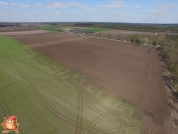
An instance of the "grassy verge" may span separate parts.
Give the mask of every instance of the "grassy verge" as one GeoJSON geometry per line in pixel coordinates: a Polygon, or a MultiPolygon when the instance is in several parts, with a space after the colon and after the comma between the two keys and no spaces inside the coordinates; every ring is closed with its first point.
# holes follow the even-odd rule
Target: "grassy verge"
{"type": "MultiPolygon", "coordinates": [[[[140,132],[141,122],[133,117],[132,116],[135,106],[128,102],[111,93],[106,89],[101,87],[96,89],[94,84],[87,81],[87,79],[83,78],[77,73],[73,72],[48,58],[32,49],[28,46],[21,43],[9,37],[0,36],[0,107],[1,105],[0,114],[0,120],[2,123],[5,116],[13,115],[17,116],[20,125],[19,129],[20,133],[31,134],[58,134],[89,133],[87,134],[96,133],[101,134],[106,133],[106,134],[122,132],[127,134],[139,134],[140,132]]],[[[4,131],[2,127],[0,127],[0,131],[4,131]]]]}

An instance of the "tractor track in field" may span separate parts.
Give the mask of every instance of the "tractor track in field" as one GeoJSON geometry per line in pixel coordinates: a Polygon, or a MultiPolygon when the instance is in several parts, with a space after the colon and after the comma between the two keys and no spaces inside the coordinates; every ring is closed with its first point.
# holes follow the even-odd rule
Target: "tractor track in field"
{"type": "MultiPolygon", "coordinates": [[[[111,129],[102,129],[104,130],[99,130],[92,133],[97,134],[99,133],[102,134],[100,133],[104,134],[108,134],[108,133],[104,132],[108,130],[113,130],[111,129]]],[[[118,134],[118,130],[115,132],[109,132],[109,133],[110,134],[118,134]]],[[[114,131],[115,129],[113,127],[114,131]]]]}
{"type": "MultiPolygon", "coordinates": [[[[75,83],[73,79],[70,74],[70,72],[67,72],[68,78],[67,76],[67,80],[71,83],[77,88],[78,96],[78,109],[77,120],[76,125],[75,134],[81,134],[82,133],[83,123],[83,109],[84,101],[83,100],[84,96],[82,91],[81,93],[81,87],[75,83]]],[[[64,75],[60,76],[59,79],[61,79],[65,76],[65,72],[64,75]]]]}
{"type": "Polygon", "coordinates": [[[6,116],[5,108],[1,105],[0,104],[0,109],[1,109],[4,115],[5,118],[6,116]]]}
{"type": "MultiPolygon", "coordinates": [[[[134,126],[135,125],[136,126],[134,121],[133,124],[126,123],[124,120],[125,119],[119,119],[117,115],[119,114],[117,113],[110,113],[108,112],[100,115],[92,121],[84,131],[85,132],[90,133],[94,132],[92,131],[97,124],[102,120],[110,116],[113,116],[114,115],[116,119],[121,123],[119,124],[121,124],[123,125],[119,127],[115,126],[115,129],[117,129],[117,131],[123,130],[122,129],[123,126],[134,126]]],[[[118,122],[114,121],[112,122],[116,122],[116,123],[118,122]]],[[[131,119],[126,119],[129,120],[131,119]]],[[[115,125],[114,123],[113,126],[115,125]]],[[[137,127],[139,127],[138,125],[137,127]]]]}
{"type": "MultiPolygon", "coordinates": [[[[81,87],[77,87],[78,93],[78,111],[77,118],[76,127],[75,134],[80,134],[82,132],[83,120],[83,94],[84,93],[80,92],[79,88],[81,87]]],[[[39,53],[36,53],[35,57],[30,58],[40,63],[40,64],[44,64],[42,63],[47,61],[46,60],[50,59],[49,58],[45,57],[39,53]],[[36,58],[37,56],[38,58],[38,59],[36,58]]],[[[60,76],[60,77],[62,81],[62,77],[64,76],[60,76]]],[[[65,71],[64,74],[66,74],[65,71]]],[[[51,62],[50,60],[48,61],[51,62]]],[[[54,75],[56,75],[55,73],[54,75]]],[[[48,65],[48,62],[47,63],[48,65]]],[[[76,87],[76,84],[75,85],[76,87]]]]}
{"type": "Polygon", "coordinates": [[[87,127],[87,128],[83,131],[88,133],[89,131],[90,133],[93,128],[98,122],[97,120],[102,120],[99,118],[102,118],[103,120],[103,118],[108,116],[109,115],[111,114],[107,112],[108,113],[105,113],[101,114],[92,121],[87,127]]]}
{"type": "Polygon", "coordinates": [[[4,114],[4,117],[10,116],[11,114],[10,110],[8,106],[5,102],[1,101],[0,102],[0,107],[2,110],[4,114]]]}
{"type": "MultiPolygon", "coordinates": [[[[124,122],[124,119],[119,119],[119,117],[115,116],[121,114],[120,112],[116,112],[115,110],[115,112],[111,110],[108,110],[106,107],[105,109],[109,111],[107,113],[103,113],[101,114],[96,118],[92,121],[91,122],[86,128],[83,132],[86,132],[89,128],[89,134],[93,129],[95,132],[94,128],[95,130],[94,126],[95,127],[97,123],[103,119],[105,119],[107,117],[112,116],[114,115],[118,121],[126,126],[135,126],[139,128],[140,127],[138,122],[133,121],[132,123],[128,123],[124,122]]],[[[128,116],[127,116],[129,121],[133,120],[132,117],[128,116]]],[[[119,128],[112,123],[113,125],[113,127],[114,125],[119,132],[119,130],[121,128],[119,128]]],[[[102,102],[98,100],[97,100],[96,104],[97,103],[98,104],[102,102]]],[[[108,118],[113,121],[111,122],[115,122],[118,123],[115,121],[111,118],[108,118]]],[[[84,90],[81,90],[82,93],[84,90]]],[[[125,115],[124,117],[126,118],[125,115]]],[[[124,115],[123,113],[122,115],[124,115]]]]}
{"type": "MultiPolygon", "coordinates": [[[[108,112],[107,113],[99,113],[99,116],[97,117],[93,121],[91,121],[91,123],[89,125],[88,124],[85,130],[83,130],[83,132],[86,132],[87,129],[94,130],[95,131],[94,129],[95,126],[96,125],[92,126],[92,125],[95,122],[95,120],[97,120],[97,118],[99,118],[101,116],[102,119],[101,120],[104,119],[105,117],[104,115],[114,115],[112,113],[108,113],[108,112]]],[[[81,90],[80,92],[83,93],[84,89],[82,90],[82,87],[83,85],[81,85],[81,87],[79,88],[81,90]],[[80,88],[81,88],[81,89],[80,88]]],[[[115,121],[113,121],[113,119],[112,118],[109,118],[112,122],[115,122],[115,121]]],[[[115,126],[115,124],[112,123],[114,127],[115,126],[117,128],[117,126],[115,126]]],[[[99,130],[96,130],[96,131],[99,131],[99,130]]],[[[96,102],[98,104],[98,103],[96,102]]],[[[71,79],[72,80],[72,79],[71,79]]],[[[74,83],[75,83],[75,82],[74,83]]],[[[84,88],[84,87],[83,87],[84,88]]]]}
{"type": "MultiPolygon", "coordinates": [[[[71,81],[70,75],[69,74],[68,78],[70,82],[76,86],[78,93],[78,109],[77,120],[75,128],[75,134],[80,134],[82,133],[83,123],[83,94],[84,93],[80,92],[80,87],[76,84],[71,81]]],[[[53,63],[49,58],[45,57],[41,54],[40,53],[36,53],[34,57],[34,54],[31,59],[32,59],[38,62],[43,65],[45,64],[47,65],[53,63]]],[[[63,80],[64,75],[66,75],[66,72],[63,72],[63,75],[58,75],[58,72],[57,72],[53,75],[56,77],[61,80],[63,80]]],[[[26,52],[29,54],[30,54],[32,53],[27,50],[26,52]]],[[[52,67],[50,68],[54,71],[57,71],[52,67]]],[[[31,50],[33,54],[35,53],[33,52],[35,51],[31,50]]],[[[65,68],[62,68],[62,70],[65,70],[65,68]]],[[[61,72],[61,69],[60,70],[61,72]]],[[[68,74],[68,71],[67,72],[68,74]]],[[[70,71],[69,72],[70,74],[70,71]]]]}
{"type": "MultiPolygon", "coordinates": [[[[103,119],[112,115],[112,116],[116,116],[115,117],[118,121],[118,122],[124,126],[134,126],[138,128],[140,128],[140,124],[136,121],[134,121],[132,117],[124,114],[124,113],[119,112],[115,112],[108,109],[105,109],[109,111],[108,112],[100,115],[91,122],[88,126],[89,127],[85,129],[85,132],[90,132],[88,133],[92,132],[92,128],[93,130],[97,123],[98,123],[103,119]],[[127,122],[125,121],[126,119],[127,121],[127,122]]],[[[116,126],[116,127],[118,130],[118,132],[121,128],[116,126]]]]}
{"type": "Polygon", "coordinates": [[[76,127],[75,134],[81,134],[82,133],[83,119],[83,93],[79,91],[81,90],[78,90],[78,111],[77,118],[76,127]]]}

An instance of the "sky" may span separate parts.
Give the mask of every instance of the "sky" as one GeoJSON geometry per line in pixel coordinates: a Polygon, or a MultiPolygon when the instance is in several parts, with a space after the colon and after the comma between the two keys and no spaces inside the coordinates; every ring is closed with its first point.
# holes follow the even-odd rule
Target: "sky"
{"type": "Polygon", "coordinates": [[[178,0],[86,0],[28,0],[0,0],[0,22],[116,22],[139,23],[178,23],[178,0]]]}

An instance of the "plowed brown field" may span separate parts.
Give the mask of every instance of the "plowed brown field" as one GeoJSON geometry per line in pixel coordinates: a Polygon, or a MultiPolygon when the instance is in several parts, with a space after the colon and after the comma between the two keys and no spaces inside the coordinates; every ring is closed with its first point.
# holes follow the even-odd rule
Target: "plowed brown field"
{"type": "Polygon", "coordinates": [[[81,74],[82,76],[87,78],[94,83],[103,87],[106,88],[124,99],[129,101],[138,107],[139,110],[134,114],[142,120],[143,124],[141,132],[145,134],[151,134],[153,133],[158,134],[162,134],[167,133],[164,128],[164,122],[167,117],[167,100],[164,83],[162,77],[161,66],[159,57],[156,48],[152,47],[148,47],[130,44],[121,42],[89,37],[83,37],[70,34],[48,33],[43,34],[23,35],[11,36],[13,37],[37,50],[47,56],[72,70],[81,74]],[[143,116],[138,114],[142,113],[143,110],[143,116]]]}

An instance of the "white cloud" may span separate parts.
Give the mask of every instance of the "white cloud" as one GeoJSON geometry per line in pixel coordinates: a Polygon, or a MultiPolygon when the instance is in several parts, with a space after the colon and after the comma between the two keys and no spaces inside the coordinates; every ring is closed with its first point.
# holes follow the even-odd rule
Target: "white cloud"
{"type": "Polygon", "coordinates": [[[9,4],[5,2],[1,2],[0,0],[0,5],[7,5],[9,4]]]}
{"type": "Polygon", "coordinates": [[[113,14],[117,12],[116,11],[108,9],[107,10],[106,8],[105,13],[113,14]]]}
{"type": "Polygon", "coordinates": [[[115,8],[123,7],[127,7],[128,6],[124,4],[123,0],[112,0],[112,2],[110,4],[106,5],[99,5],[102,7],[115,8]]]}
{"type": "Polygon", "coordinates": [[[86,7],[86,6],[76,2],[67,2],[66,4],[67,6],[76,7],[80,7],[81,8],[86,7]]]}
{"type": "Polygon", "coordinates": [[[165,13],[168,15],[173,14],[171,13],[165,13]]]}
{"type": "Polygon", "coordinates": [[[13,11],[14,13],[18,13],[20,11],[13,11]]]}
{"type": "Polygon", "coordinates": [[[43,4],[36,4],[37,6],[42,7],[43,7],[43,4]]]}
{"type": "Polygon", "coordinates": [[[14,3],[10,4],[13,6],[16,6],[16,4],[14,3]]]}
{"type": "Polygon", "coordinates": [[[138,6],[134,8],[140,9],[142,7],[138,6]]]}
{"type": "Polygon", "coordinates": [[[138,13],[141,11],[135,10],[134,10],[131,12],[138,13]]]}
{"type": "Polygon", "coordinates": [[[68,6],[62,3],[56,2],[53,3],[45,6],[47,8],[67,8],[68,6]]]}
{"type": "Polygon", "coordinates": [[[163,5],[158,5],[157,8],[161,9],[165,10],[163,9],[167,9],[177,6],[177,4],[173,4],[175,3],[171,4],[167,4],[163,5]]]}
{"type": "Polygon", "coordinates": [[[60,2],[54,2],[51,4],[46,5],[40,4],[35,4],[40,7],[51,8],[64,8],[73,7],[77,7],[81,8],[88,7],[86,6],[76,2],[68,2],[64,3],[60,2]]]}
{"type": "Polygon", "coordinates": [[[161,12],[158,10],[152,10],[149,12],[156,13],[161,12]]]}
{"type": "Polygon", "coordinates": [[[172,14],[170,12],[173,10],[170,10],[177,6],[177,4],[166,4],[164,5],[158,5],[153,9],[149,11],[147,11],[147,13],[155,15],[163,16],[164,15],[168,15],[172,14]]]}
{"type": "Polygon", "coordinates": [[[84,8],[85,11],[94,11],[99,10],[99,8],[95,8],[87,7],[89,8],[84,8]]]}
{"type": "Polygon", "coordinates": [[[62,13],[58,12],[55,12],[55,14],[57,14],[58,15],[62,13]]]}
{"type": "Polygon", "coordinates": [[[21,3],[20,7],[25,8],[30,8],[31,6],[30,5],[22,4],[21,3]]]}
{"type": "Polygon", "coordinates": [[[151,16],[157,16],[170,15],[171,13],[167,11],[161,10],[153,10],[146,12],[153,15],[151,16]]]}

